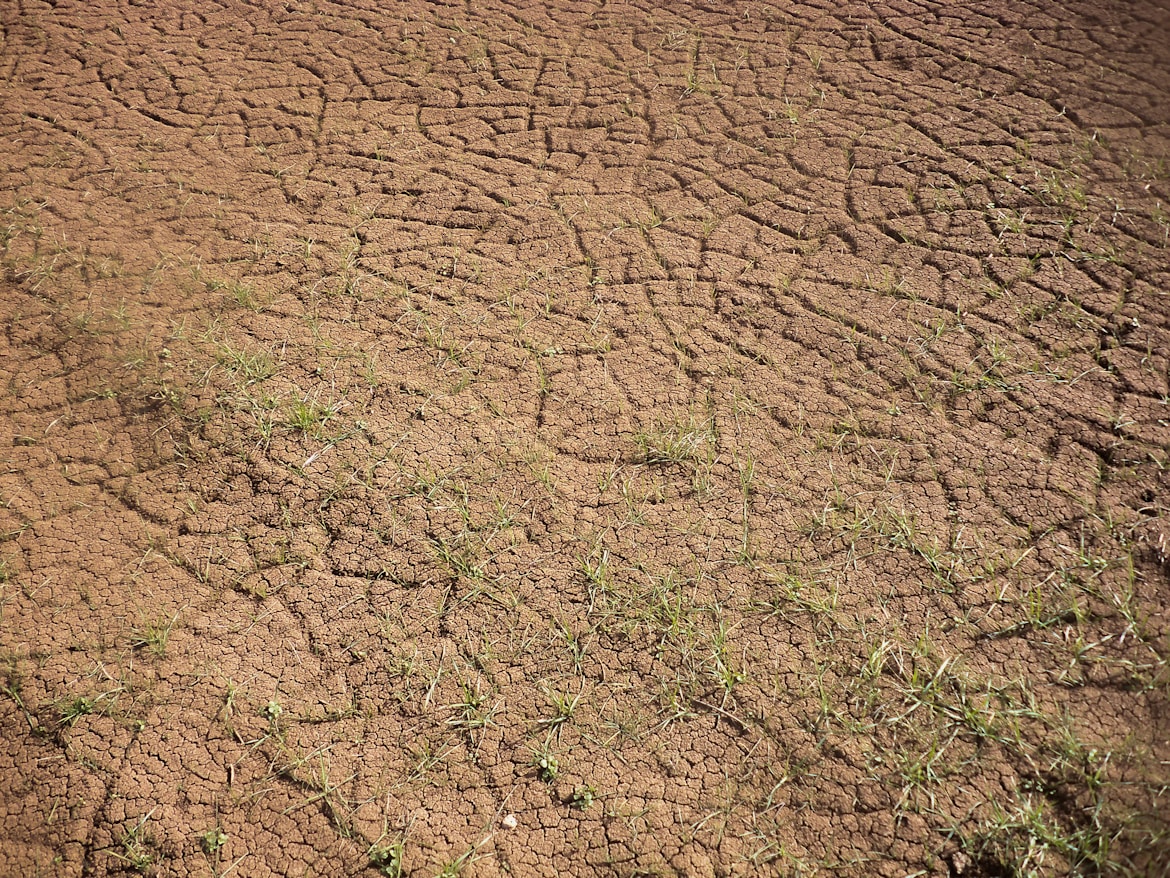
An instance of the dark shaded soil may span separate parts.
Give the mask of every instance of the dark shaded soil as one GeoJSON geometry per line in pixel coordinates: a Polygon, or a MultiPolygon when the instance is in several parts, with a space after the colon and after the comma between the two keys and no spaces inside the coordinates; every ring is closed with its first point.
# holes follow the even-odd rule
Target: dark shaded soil
{"type": "Polygon", "coordinates": [[[0,7],[0,692],[0,874],[7,875],[1099,875],[1170,875],[1170,639],[1170,13],[1151,4],[935,4],[411,3],[8,4],[0,7]]]}

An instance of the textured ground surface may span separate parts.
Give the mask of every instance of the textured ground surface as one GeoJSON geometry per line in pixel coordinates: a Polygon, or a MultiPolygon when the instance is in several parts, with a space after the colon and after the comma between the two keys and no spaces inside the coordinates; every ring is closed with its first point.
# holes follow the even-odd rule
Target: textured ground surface
{"type": "Polygon", "coordinates": [[[13,2],[0,5],[0,802],[2,875],[879,875],[1167,874],[1170,443],[1170,14],[1147,3],[825,4],[595,2],[156,4],[13,2]]]}

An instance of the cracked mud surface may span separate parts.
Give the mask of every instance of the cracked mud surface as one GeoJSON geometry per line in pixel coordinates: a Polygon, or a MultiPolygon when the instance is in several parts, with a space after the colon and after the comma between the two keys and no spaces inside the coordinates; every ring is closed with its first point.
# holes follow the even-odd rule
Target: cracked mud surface
{"type": "Polygon", "coordinates": [[[1168,868],[1170,507],[1170,14],[1152,4],[813,4],[489,3],[80,4],[10,3],[0,9],[0,376],[0,806],[2,875],[1154,875],[1168,868]]]}

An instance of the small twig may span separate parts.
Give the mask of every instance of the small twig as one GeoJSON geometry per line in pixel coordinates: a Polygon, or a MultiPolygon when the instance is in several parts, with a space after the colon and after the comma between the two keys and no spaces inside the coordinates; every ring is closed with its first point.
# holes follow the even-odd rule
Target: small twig
{"type": "Polygon", "coordinates": [[[741,720],[733,714],[717,706],[698,698],[692,698],[692,704],[706,709],[724,718],[739,728],[741,731],[746,732],[750,729],[745,722],[741,720]]]}

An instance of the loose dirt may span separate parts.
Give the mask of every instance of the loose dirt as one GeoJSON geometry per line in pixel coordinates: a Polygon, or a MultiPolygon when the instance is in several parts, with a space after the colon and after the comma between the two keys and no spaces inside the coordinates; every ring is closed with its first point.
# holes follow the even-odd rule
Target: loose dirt
{"type": "Polygon", "coordinates": [[[1152,3],[823,4],[406,2],[10,3],[0,7],[0,780],[0,875],[847,875],[852,876],[1165,875],[1170,867],[1170,618],[1170,13],[1152,3]]]}

